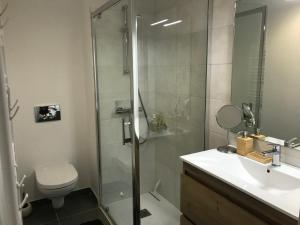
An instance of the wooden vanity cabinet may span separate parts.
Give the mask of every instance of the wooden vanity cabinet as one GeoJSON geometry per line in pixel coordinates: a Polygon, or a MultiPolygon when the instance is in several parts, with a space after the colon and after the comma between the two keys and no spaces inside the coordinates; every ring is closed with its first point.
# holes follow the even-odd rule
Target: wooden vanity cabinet
{"type": "Polygon", "coordinates": [[[181,215],[180,220],[180,224],[183,225],[194,225],[183,215],[181,215]]]}
{"type": "Polygon", "coordinates": [[[214,177],[207,174],[184,162],[183,169],[183,173],[181,176],[181,211],[183,214],[181,218],[181,225],[297,225],[297,221],[248,195],[214,177]]]}

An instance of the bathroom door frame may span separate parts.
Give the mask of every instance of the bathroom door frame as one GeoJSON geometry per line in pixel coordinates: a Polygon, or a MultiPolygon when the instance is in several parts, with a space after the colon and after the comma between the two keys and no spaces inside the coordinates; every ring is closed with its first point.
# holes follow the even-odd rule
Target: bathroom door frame
{"type": "MultiPolygon", "coordinates": [[[[137,27],[137,19],[135,7],[135,0],[128,0],[128,14],[129,44],[129,64],[131,72],[130,75],[130,96],[131,110],[130,114],[131,118],[132,136],[132,182],[133,204],[133,225],[141,225],[140,212],[140,171],[139,148],[140,139],[139,134],[139,112],[138,81],[138,60],[137,27]]],[[[93,68],[94,78],[94,88],[96,116],[97,151],[99,185],[98,185],[100,201],[99,208],[111,225],[114,225],[113,219],[109,215],[101,204],[102,194],[102,184],[101,161],[101,156],[100,123],[100,111],[99,107],[100,105],[98,80],[99,72],[97,65],[96,36],[96,32],[94,22],[101,14],[123,0],[110,0],[104,4],[90,14],[92,37],[93,68]]]]}

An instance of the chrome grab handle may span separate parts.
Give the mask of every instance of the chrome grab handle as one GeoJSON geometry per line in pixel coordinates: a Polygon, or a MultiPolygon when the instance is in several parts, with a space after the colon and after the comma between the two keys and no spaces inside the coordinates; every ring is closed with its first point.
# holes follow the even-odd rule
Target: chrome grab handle
{"type": "Polygon", "coordinates": [[[10,120],[13,120],[14,118],[17,114],[20,108],[18,105],[15,111],[11,116],[10,114],[10,120]]]}
{"type": "Polygon", "coordinates": [[[11,93],[10,88],[11,87],[7,86],[8,103],[9,112],[9,116],[10,120],[13,120],[14,118],[17,114],[20,108],[18,105],[19,101],[18,99],[17,99],[12,106],[11,101],[11,93]],[[15,110],[14,112],[12,111],[15,110]]]}
{"type": "MultiPolygon", "coordinates": [[[[0,28],[1,29],[3,29],[7,24],[9,20],[9,19],[6,18],[4,22],[1,23],[0,28]]],[[[0,17],[1,17],[1,16],[0,15],[0,17]]]]}
{"type": "Polygon", "coordinates": [[[131,123],[130,121],[126,122],[124,118],[122,118],[122,142],[124,146],[127,143],[132,143],[131,130],[131,123]],[[130,134],[130,137],[128,138],[126,138],[125,126],[128,126],[130,134]]]}
{"type": "Polygon", "coordinates": [[[6,4],[3,8],[0,13],[0,17],[2,17],[6,11],[8,7],[8,3],[6,3],[6,4]]]}
{"type": "Polygon", "coordinates": [[[123,37],[123,45],[124,51],[123,55],[124,65],[123,73],[125,74],[129,74],[130,72],[128,66],[129,68],[128,56],[129,58],[129,49],[128,44],[129,42],[128,33],[126,30],[123,37]]]}
{"type": "Polygon", "coordinates": [[[19,205],[19,209],[22,210],[22,209],[26,203],[29,197],[29,195],[27,192],[24,198],[20,204],[19,205]]]}
{"type": "Polygon", "coordinates": [[[9,107],[10,111],[11,111],[16,107],[19,101],[18,98],[13,105],[14,106],[10,106],[10,109],[9,107]]]}
{"type": "Polygon", "coordinates": [[[18,182],[18,180],[16,184],[18,188],[21,188],[25,186],[24,183],[25,180],[27,176],[25,175],[24,175],[21,180],[21,181],[18,182]]]}
{"type": "Polygon", "coordinates": [[[130,73],[129,66],[129,40],[128,23],[128,6],[126,5],[122,7],[123,15],[124,16],[123,21],[123,26],[124,26],[122,30],[123,34],[123,74],[125,74],[125,75],[130,73]]]}

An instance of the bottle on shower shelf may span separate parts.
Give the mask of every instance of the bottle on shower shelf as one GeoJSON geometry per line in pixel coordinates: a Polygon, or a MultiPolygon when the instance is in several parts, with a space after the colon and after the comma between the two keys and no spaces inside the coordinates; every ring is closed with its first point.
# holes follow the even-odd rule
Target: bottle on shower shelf
{"type": "Polygon", "coordinates": [[[154,113],[152,116],[152,118],[150,123],[150,127],[151,131],[156,132],[161,132],[162,130],[166,130],[167,128],[167,124],[166,124],[164,116],[160,113],[154,113]]]}

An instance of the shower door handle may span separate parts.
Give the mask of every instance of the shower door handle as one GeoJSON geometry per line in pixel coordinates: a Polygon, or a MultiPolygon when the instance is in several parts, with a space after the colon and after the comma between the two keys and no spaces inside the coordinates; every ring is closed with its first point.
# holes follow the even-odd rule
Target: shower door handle
{"type": "Polygon", "coordinates": [[[123,74],[126,75],[130,73],[129,66],[129,39],[128,28],[124,28],[123,41],[123,74]]]}
{"type": "Polygon", "coordinates": [[[122,7],[123,15],[123,26],[124,26],[122,30],[123,34],[123,73],[124,75],[128,75],[130,73],[129,66],[129,39],[128,16],[128,6],[126,5],[122,7]]]}
{"type": "Polygon", "coordinates": [[[122,118],[122,137],[123,145],[125,145],[127,143],[132,143],[131,132],[131,123],[130,121],[126,122],[124,118],[122,118]],[[125,127],[128,127],[130,135],[130,137],[128,138],[126,138],[126,134],[125,127]]]}

